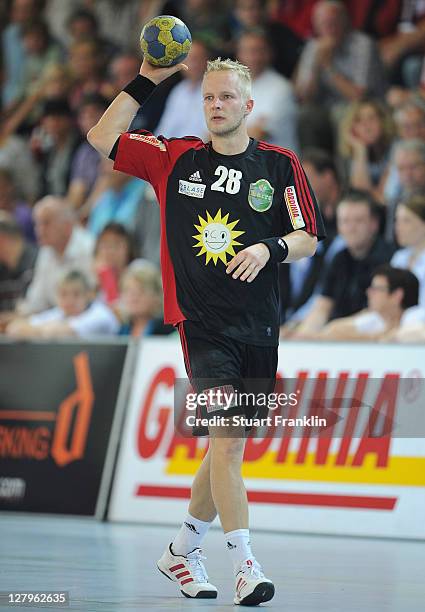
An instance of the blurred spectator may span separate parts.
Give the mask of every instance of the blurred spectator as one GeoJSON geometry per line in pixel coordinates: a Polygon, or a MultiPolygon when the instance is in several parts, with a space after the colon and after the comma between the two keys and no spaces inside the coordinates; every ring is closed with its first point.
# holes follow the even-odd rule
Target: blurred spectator
{"type": "Polygon", "coordinates": [[[88,277],[79,270],[70,270],[62,275],[57,282],[56,292],[57,306],[25,319],[16,319],[10,322],[6,330],[7,335],[16,338],[59,338],[70,337],[89,338],[93,336],[117,334],[119,327],[119,322],[111,310],[103,303],[94,299],[93,287],[88,277]]]}
{"type": "Polygon", "coordinates": [[[334,0],[321,0],[315,7],[313,13],[313,23],[316,37],[308,42],[302,52],[296,75],[296,92],[305,105],[300,118],[300,136],[301,146],[320,146],[330,150],[332,144],[329,118],[336,120],[341,111],[340,105],[358,100],[366,93],[379,97],[384,91],[383,71],[378,51],[372,39],[360,32],[351,29],[347,12],[343,4],[334,0]]]}
{"type": "MultiPolygon", "coordinates": [[[[134,258],[134,242],[133,235],[121,223],[109,222],[102,230],[97,239],[94,254],[94,267],[102,297],[106,303],[111,304],[115,303],[119,295],[119,287],[122,274],[126,268],[134,258]]],[[[158,235],[155,240],[160,240],[158,235]]]]}
{"type": "Polygon", "coordinates": [[[32,218],[32,210],[28,203],[17,198],[16,192],[16,188],[12,173],[9,170],[0,168],[0,210],[7,212],[13,217],[18,224],[25,238],[31,242],[35,242],[35,236],[32,218]]]}
{"type": "Polygon", "coordinates": [[[306,40],[312,36],[312,15],[314,7],[319,0],[271,0],[270,4],[272,5],[271,14],[273,19],[284,25],[297,35],[302,40],[306,40]]]}
{"type": "Polygon", "coordinates": [[[143,197],[143,194],[146,188],[146,183],[138,178],[134,178],[126,174],[113,169],[113,161],[109,159],[103,159],[101,162],[98,184],[94,190],[96,197],[92,201],[92,206],[89,214],[87,226],[91,233],[95,235],[99,234],[107,223],[114,221],[118,222],[129,228],[134,226],[137,211],[143,197]]]}
{"type": "Polygon", "coordinates": [[[25,24],[22,28],[22,39],[26,55],[24,64],[22,90],[25,97],[34,93],[38,86],[40,75],[49,65],[58,64],[63,60],[63,53],[59,45],[51,39],[47,26],[42,20],[38,19],[25,24]]]}
{"type": "Polygon", "coordinates": [[[196,136],[205,140],[207,136],[202,100],[202,80],[210,54],[205,44],[199,40],[194,40],[189,54],[185,62],[189,69],[183,73],[183,80],[175,86],[168,97],[161,119],[156,129],[156,133],[163,135],[168,138],[173,137],[196,136]],[[182,109],[190,109],[190,112],[186,112],[182,109]]]}
{"type": "Polygon", "coordinates": [[[77,41],[72,44],[69,51],[69,63],[72,75],[75,81],[70,98],[70,104],[73,109],[77,109],[81,103],[84,96],[88,94],[98,93],[102,94],[107,93],[108,87],[103,75],[104,69],[104,58],[101,53],[101,44],[95,39],[77,41]]]}
{"type": "Polygon", "coordinates": [[[298,145],[296,134],[296,106],[291,83],[284,77],[271,67],[271,50],[265,33],[260,31],[252,31],[241,34],[237,46],[237,59],[243,64],[250,68],[252,80],[252,96],[255,101],[254,108],[247,120],[249,135],[260,140],[266,140],[271,143],[297,151],[298,145]]]}
{"type": "Polygon", "coordinates": [[[36,246],[26,241],[21,229],[16,220],[6,213],[0,211],[0,327],[4,319],[5,312],[10,312],[14,311],[17,303],[24,295],[31,281],[33,276],[37,252],[36,246]]]}
{"type": "Polygon", "coordinates": [[[162,286],[160,273],[158,268],[150,262],[138,258],[132,262],[124,273],[122,280],[121,300],[124,312],[125,322],[121,327],[120,334],[139,337],[159,334],[162,335],[172,333],[175,329],[170,325],[164,325],[161,317],[162,303],[162,286]]]}
{"type": "Polygon", "coordinates": [[[412,140],[400,141],[394,146],[392,159],[399,181],[400,188],[391,199],[387,199],[387,216],[386,235],[389,240],[393,240],[394,224],[394,220],[397,206],[399,201],[408,199],[412,195],[425,192],[425,141],[416,139],[412,140]]]}
{"type": "Polygon", "coordinates": [[[391,145],[394,132],[392,116],[379,100],[363,100],[352,104],[347,110],[340,127],[340,155],[343,161],[348,182],[353,188],[369,191],[376,200],[382,202],[384,195],[384,186],[387,179],[391,145]]]}
{"type": "Polygon", "coordinates": [[[420,292],[419,303],[425,308],[425,191],[420,195],[414,196],[404,201],[397,206],[395,222],[395,230],[397,241],[402,248],[396,251],[391,260],[391,265],[397,267],[411,270],[415,274],[419,281],[420,285],[420,292]]]}
{"type": "MultiPolygon", "coordinates": [[[[409,98],[393,113],[399,141],[406,141],[414,139],[418,139],[425,142],[425,100],[421,100],[419,96],[409,98]]],[[[388,176],[384,188],[384,198],[386,202],[393,202],[400,198],[402,191],[400,180],[394,160],[394,149],[392,152],[388,176]]]]}
{"type": "Polygon", "coordinates": [[[82,228],[75,225],[75,214],[63,199],[51,196],[47,196],[36,204],[33,212],[37,237],[40,245],[40,249],[37,259],[34,277],[23,302],[18,307],[19,313],[25,315],[36,313],[54,306],[55,302],[57,281],[61,274],[72,268],[78,269],[90,275],[92,268],[93,240],[90,234],[82,228]]]}
{"type": "Polygon", "coordinates": [[[126,85],[136,77],[139,72],[141,64],[141,58],[137,55],[130,52],[123,52],[117,55],[116,55],[109,65],[109,77],[108,82],[104,89],[104,94],[110,99],[114,98],[123,90],[126,85]]]}
{"type": "Polygon", "coordinates": [[[337,220],[338,232],[345,242],[346,247],[337,253],[332,260],[326,273],[321,294],[317,297],[313,306],[306,318],[296,330],[294,334],[295,338],[307,338],[315,336],[329,320],[354,314],[366,306],[366,290],[369,285],[373,270],[382,263],[388,263],[393,252],[393,247],[384,242],[382,238],[378,236],[379,222],[379,213],[376,205],[367,192],[352,191],[344,196],[337,209],[337,220]]]}
{"type": "Polygon", "coordinates": [[[14,182],[17,187],[17,195],[31,202],[35,200],[39,192],[39,172],[37,166],[28,149],[27,142],[22,138],[18,136],[9,134],[4,136],[0,134],[0,168],[9,170],[13,177],[14,182]],[[25,176],[25,180],[21,179],[25,176]]]}
{"type": "Polygon", "coordinates": [[[272,49],[272,60],[274,68],[290,79],[300,55],[303,43],[302,39],[298,36],[288,27],[276,21],[270,21],[266,10],[267,0],[234,0],[232,35],[235,40],[245,31],[261,28],[265,31],[267,39],[272,49]]]}
{"type": "Polygon", "coordinates": [[[386,66],[390,73],[390,80],[413,89],[419,85],[425,40],[425,3],[421,0],[402,0],[401,9],[396,32],[380,40],[380,51],[386,66]]]}
{"type": "Polygon", "coordinates": [[[401,7],[403,0],[385,0],[385,2],[379,2],[372,0],[345,0],[350,17],[354,27],[376,38],[381,38],[393,34],[396,29],[401,7]]]}
{"type": "Polygon", "coordinates": [[[136,216],[135,231],[137,250],[138,255],[144,259],[146,259],[158,266],[160,263],[160,211],[157,198],[153,187],[148,183],[146,183],[146,188],[136,216]]]}
{"type": "Polygon", "coordinates": [[[63,99],[46,100],[44,105],[39,129],[34,130],[31,141],[33,151],[40,161],[41,173],[41,195],[49,194],[62,196],[67,193],[73,156],[81,140],[81,136],[75,129],[72,112],[67,101],[63,99]]]}
{"type": "Polygon", "coordinates": [[[415,275],[410,271],[393,267],[387,264],[383,264],[374,270],[370,285],[367,289],[367,309],[348,317],[337,319],[327,324],[319,333],[317,339],[326,340],[343,340],[371,341],[385,338],[389,333],[393,333],[403,325],[403,315],[407,310],[416,306],[418,302],[419,284],[415,275]]]}
{"type": "Polygon", "coordinates": [[[223,0],[185,0],[182,7],[182,18],[189,28],[192,34],[192,36],[203,39],[210,48],[217,50],[218,53],[226,52],[229,48],[230,34],[228,4],[223,0]]]}
{"type": "Polygon", "coordinates": [[[80,131],[84,139],[82,143],[77,148],[73,157],[70,175],[70,180],[66,199],[75,209],[79,209],[83,205],[93,188],[98,177],[100,161],[100,155],[90,144],[86,139],[88,131],[98,122],[108,105],[108,101],[99,94],[88,94],[83,99],[78,110],[77,118],[80,131]]]}
{"type": "Polygon", "coordinates": [[[36,18],[40,8],[40,4],[39,0],[13,0],[11,5],[10,16],[10,23],[7,25],[2,33],[2,69],[3,74],[2,91],[2,103],[4,107],[9,107],[22,96],[22,88],[25,59],[25,51],[22,39],[22,27],[27,23],[36,18]]]}
{"type": "Polygon", "coordinates": [[[99,51],[103,57],[105,62],[109,63],[113,57],[119,52],[119,46],[102,37],[99,31],[98,21],[95,15],[92,11],[82,8],[78,8],[70,14],[67,20],[67,31],[69,35],[70,46],[82,41],[89,40],[96,40],[99,46],[99,51]]]}

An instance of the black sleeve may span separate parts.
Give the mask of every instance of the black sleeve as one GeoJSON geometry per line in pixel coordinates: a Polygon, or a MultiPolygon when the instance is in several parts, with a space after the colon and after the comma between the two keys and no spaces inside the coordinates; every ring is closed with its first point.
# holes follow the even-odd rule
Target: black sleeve
{"type": "Polygon", "coordinates": [[[111,150],[108,157],[112,160],[115,161],[116,156],[118,151],[118,146],[120,138],[120,136],[116,141],[111,150]]]}

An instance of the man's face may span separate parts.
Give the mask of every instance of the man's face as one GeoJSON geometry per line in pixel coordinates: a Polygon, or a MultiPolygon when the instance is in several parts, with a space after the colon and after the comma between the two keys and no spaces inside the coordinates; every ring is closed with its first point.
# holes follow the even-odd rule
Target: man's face
{"type": "Polygon", "coordinates": [[[208,59],[208,54],[203,44],[196,41],[194,41],[185,62],[188,67],[188,71],[184,71],[183,76],[191,80],[192,82],[197,83],[202,80],[203,75],[205,71],[208,59]]]}
{"type": "Polygon", "coordinates": [[[77,281],[70,282],[66,282],[59,287],[57,293],[57,300],[58,306],[64,313],[66,317],[71,317],[80,315],[85,311],[89,303],[90,299],[89,293],[81,283],[77,281]]]}
{"type": "Polygon", "coordinates": [[[334,5],[327,5],[325,1],[318,4],[313,14],[313,23],[316,34],[320,37],[331,38],[337,41],[342,40],[345,30],[345,18],[343,13],[339,7],[334,5]]]}
{"type": "Polygon", "coordinates": [[[140,68],[140,63],[137,59],[130,56],[121,56],[112,61],[111,66],[111,74],[115,86],[121,90],[132,80],[133,80],[138,73],[140,68]]]}
{"type": "Polygon", "coordinates": [[[155,294],[150,288],[143,285],[139,280],[129,277],[124,280],[121,296],[122,302],[125,310],[130,317],[145,317],[152,318],[157,312],[160,302],[159,298],[155,294]]]}
{"type": "Polygon", "coordinates": [[[378,222],[371,214],[369,208],[366,203],[358,202],[351,202],[347,200],[341,202],[337,208],[337,225],[339,233],[345,241],[348,249],[356,251],[366,248],[373,241],[378,229],[378,222]]]}
{"type": "Polygon", "coordinates": [[[38,242],[41,246],[49,246],[54,248],[63,238],[68,224],[61,220],[57,214],[52,210],[47,208],[34,211],[34,215],[35,229],[38,242]]]}
{"type": "Polygon", "coordinates": [[[70,117],[65,115],[46,115],[42,120],[42,125],[45,131],[52,139],[54,143],[60,142],[64,138],[71,132],[72,122],[70,117]]]}
{"type": "Polygon", "coordinates": [[[128,243],[124,237],[112,231],[105,231],[98,241],[96,251],[96,261],[99,266],[111,268],[118,271],[122,271],[128,263],[130,258],[128,243]]]}
{"type": "Polygon", "coordinates": [[[270,52],[267,43],[263,37],[253,34],[245,34],[239,41],[237,49],[237,59],[249,68],[254,76],[260,74],[270,63],[270,52]]]}
{"type": "Polygon", "coordinates": [[[372,279],[371,283],[367,290],[368,308],[372,311],[383,315],[393,303],[397,301],[397,296],[394,292],[390,294],[388,280],[385,276],[376,275],[372,279]]]}
{"type": "Polygon", "coordinates": [[[238,75],[231,71],[212,72],[205,76],[203,83],[203,97],[204,111],[207,127],[211,134],[219,136],[225,136],[234,133],[241,125],[246,115],[251,112],[253,105],[253,100],[244,101],[242,97],[238,75]]]}
{"type": "Polygon", "coordinates": [[[404,190],[408,193],[425,188],[425,160],[423,160],[419,152],[415,151],[399,150],[396,154],[395,161],[401,184],[404,190]]]}
{"type": "Polygon", "coordinates": [[[419,108],[413,107],[407,107],[396,114],[395,118],[398,134],[402,140],[409,140],[418,138],[425,141],[425,115],[419,108]]]}
{"type": "Polygon", "coordinates": [[[421,218],[403,205],[399,204],[396,209],[395,218],[395,232],[397,240],[401,247],[410,247],[419,244],[425,240],[425,222],[421,220],[421,218]]]}
{"type": "Polygon", "coordinates": [[[320,172],[317,171],[313,164],[307,162],[303,162],[303,166],[314,192],[320,203],[326,205],[334,194],[335,190],[335,180],[332,172],[327,170],[320,172]]]}
{"type": "Polygon", "coordinates": [[[263,22],[264,18],[263,11],[259,0],[236,0],[235,13],[240,23],[246,28],[254,28],[263,22]]]}
{"type": "Polygon", "coordinates": [[[95,104],[85,104],[80,110],[78,114],[78,123],[82,133],[86,135],[91,128],[99,121],[103,114],[104,110],[103,108],[95,104]]]}

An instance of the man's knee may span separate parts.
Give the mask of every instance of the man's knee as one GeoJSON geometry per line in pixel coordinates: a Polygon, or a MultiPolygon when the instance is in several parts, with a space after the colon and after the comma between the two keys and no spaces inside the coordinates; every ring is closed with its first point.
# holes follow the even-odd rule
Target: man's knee
{"type": "Polygon", "coordinates": [[[231,437],[228,429],[214,427],[216,428],[210,428],[210,447],[214,458],[223,459],[229,462],[236,462],[240,463],[242,461],[245,443],[244,429],[240,428],[237,428],[233,431],[231,437]]]}

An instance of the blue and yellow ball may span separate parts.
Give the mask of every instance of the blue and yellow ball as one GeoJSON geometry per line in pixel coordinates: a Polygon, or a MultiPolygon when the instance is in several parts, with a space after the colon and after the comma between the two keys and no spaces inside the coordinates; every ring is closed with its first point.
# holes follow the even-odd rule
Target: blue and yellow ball
{"type": "Polygon", "coordinates": [[[186,58],[191,48],[192,40],[190,32],[184,22],[174,16],[162,15],[153,18],[146,23],[141,33],[140,42],[142,51],[147,61],[154,66],[167,67],[172,66],[181,62],[186,58]]]}

